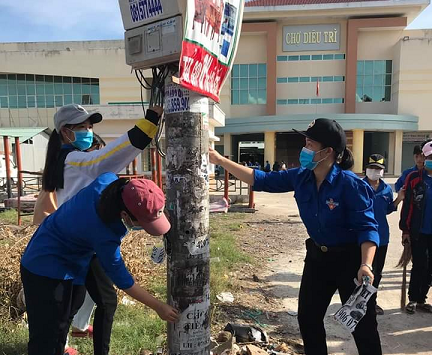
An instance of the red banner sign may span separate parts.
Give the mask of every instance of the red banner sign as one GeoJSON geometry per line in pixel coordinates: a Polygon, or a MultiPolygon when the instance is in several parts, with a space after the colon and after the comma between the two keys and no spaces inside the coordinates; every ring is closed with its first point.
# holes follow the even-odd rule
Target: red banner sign
{"type": "Polygon", "coordinates": [[[188,0],[186,29],[182,47],[180,62],[180,84],[186,88],[219,102],[219,94],[231,68],[236,52],[241,28],[244,0],[188,0]]]}

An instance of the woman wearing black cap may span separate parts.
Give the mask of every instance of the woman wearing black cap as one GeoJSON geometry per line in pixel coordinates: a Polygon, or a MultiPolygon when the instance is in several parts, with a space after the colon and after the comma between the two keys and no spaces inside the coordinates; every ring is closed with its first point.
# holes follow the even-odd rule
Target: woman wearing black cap
{"type": "MultiPolygon", "coordinates": [[[[346,137],[342,128],[336,121],[320,118],[311,123],[306,132],[298,132],[306,137],[306,144],[300,155],[301,167],[277,172],[266,173],[243,167],[221,156],[215,151],[210,149],[210,162],[221,166],[241,180],[253,186],[255,191],[262,191],[278,193],[294,191],[300,214],[310,237],[306,242],[307,254],[300,288],[298,318],[306,355],[327,355],[326,336],[323,319],[334,294],[337,290],[344,304],[355,289],[354,278],[361,282],[367,277],[373,281],[372,264],[376,248],[379,243],[378,227],[373,213],[373,192],[369,186],[349,170],[353,165],[352,153],[346,147],[346,137]]],[[[378,355],[382,354],[375,313],[376,297],[369,300],[366,314],[358,324],[353,334],[360,355],[378,355]]]]}

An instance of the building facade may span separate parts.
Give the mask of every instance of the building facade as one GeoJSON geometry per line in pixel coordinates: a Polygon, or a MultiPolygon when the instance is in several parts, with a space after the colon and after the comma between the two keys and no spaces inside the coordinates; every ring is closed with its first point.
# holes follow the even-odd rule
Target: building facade
{"type": "MultiPolygon", "coordinates": [[[[95,131],[107,142],[117,138],[131,128],[144,115],[141,97],[141,87],[131,69],[125,62],[124,40],[107,41],[19,43],[0,43],[0,127],[41,127],[53,129],[53,117],[58,108],[66,104],[75,103],[83,105],[89,112],[98,110],[103,116],[103,121],[95,126],[95,131]]],[[[215,127],[224,125],[225,116],[219,107],[212,103],[209,108],[209,134],[211,143],[218,139],[214,134],[215,127]]],[[[148,147],[138,158],[137,169],[139,173],[150,171],[150,152],[148,147]]],[[[43,161],[24,168],[24,170],[34,169],[39,172],[43,167],[43,161]]],[[[144,108],[148,108],[149,92],[142,90],[144,108]]],[[[144,71],[145,78],[150,79],[151,71],[144,71]]],[[[164,144],[164,136],[162,136],[162,147],[164,144]]]]}
{"type": "Polygon", "coordinates": [[[264,154],[258,151],[249,159],[272,163],[284,161],[288,167],[298,166],[298,155],[305,140],[292,132],[292,128],[304,130],[314,118],[323,117],[336,119],[346,131],[349,145],[355,156],[355,173],[362,173],[367,157],[373,153],[379,153],[387,158],[387,173],[396,175],[412,164],[412,150],[414,145],[432,136],[432,120],[429,115],[432,110],[432,30],[406,31],[406,27],[428,5],[429,1],[374,1],[254,0],[246,3],[243,26],[235,63],[230,78],[223,90],[221,106],[226,114],[226,125],[215,131],[221,138],[216,149],[240,162],[240,142],[265,143],[264,154]]]}
{"type": "MultiPolygon", "coordinates": [[[[243,25],[235,62],[231,73],[222,90],[220,105],[212,104],[210,108],[210,139],[219,151],[237,161],[250,160],[261,165],[267,160],[271,163],[284,161],[288,167],[298,166],[298,154],[304,143],[301,137],[292,133],[292,129],[304,130],[313,119],[322,117],[335,118],[346,131],[349,145],[355,156],[355,172],[362,173],[368,154],[379,153],[387,157],[387,173],[398,175],[402,169],[412,165],[412,147],[432,135],[432,119],[428,116],[432,110],[432,30],[409,31],[405,29],[428,4],[429,0],[254,0],[246,2],[243,25]]],[[[119,41],[104,41],[32,43],[0,43],[0,126],[5,127],[53,127],[53,115],[60,106],[70,103],[82,103],[89,111],[98,110],[105,118],[94,130],[107,141],[114,139],[132,127],[135,121],[143,116],[140,85],[130,67],[125,64],[124,42],[119,41]]],[[[149,153],[146,149],[139,159],[138,171],[150,171],[149,153]]],[[[148,101],[148,93],[143,91],[144,101],[148,101]]],[[[150,72],[146,71],[145,76],[150,78],[150,72]]]]}

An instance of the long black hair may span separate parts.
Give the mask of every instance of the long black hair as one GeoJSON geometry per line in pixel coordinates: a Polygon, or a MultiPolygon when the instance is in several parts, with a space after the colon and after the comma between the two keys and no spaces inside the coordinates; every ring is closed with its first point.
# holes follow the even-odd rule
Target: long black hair
{"type": "MultiPolygon", "coordinates": [[[[64,161],[67,155],[71,151],[76,149],[73,148],[62,151],[62,136],[55,129],[51,134],[48,142],[46,158],[42,178],[42,189],[46,191],[52,192],[59,188],[63,188],[64,178],[63,174],[64,172],[64,161]]],[[[93,140],[92,147],[96,145],[100,149],[106,145],[105,141],[101,137],[94,133],[93,134],[93,140]]],[[[77,125],[71,125],[67,124],[63,126],[72,130],[77,125]]]]}
{"type": "Polygon", "coordinates": [[[350,170],[354,165],[354,158],[352,153],[350,149],[349,148],[345,148],[343,152],[343,153],[340,154],[338,159],[337,160],[338,164],[342,170],[350,170]]]}
{"type": "Polygon", "coordinates": [[[61,153],[61,149],[62,143],[60,133],[59,135],[55,129],[51,134],[49,140],[48,144],[47,151],[43,173],[42,178],[42,190],[53,192],[57,187],[57,176],[56,171],[57,163],[61,153]]]}
{"type": "Polygon", "coordinates": [[[120,218],[121,211],[126,211],[133,221],[137,220],[129,211],[126,207],[123,201],[122,196],[122,192],[124,187],[129,181],[129,179],[123,178],[119,178],[106,187],[104,191],[102,192],[97,209],[99,217],[101,218],[104,223],[108,224],[120,218]]]}

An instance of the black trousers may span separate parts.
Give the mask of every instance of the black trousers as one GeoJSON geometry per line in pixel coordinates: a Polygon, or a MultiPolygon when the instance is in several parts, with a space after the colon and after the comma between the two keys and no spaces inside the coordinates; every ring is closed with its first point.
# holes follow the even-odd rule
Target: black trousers
{"type": "Polygon", "coordinates": [[[93,335],[94,355],[108,355],[113,321],[117,305],[117,296],[111,280],[105,273],[95,255],[91,261],[89,271],[84,285],[73,285],[72,280],[58,280],[35,275],[21,266],[21,276],[23,283],[26,300],[26,305],[29,322],[29,343],[28,347],[29,355],[63,355],[69,328],[75,315],[83,304],[85,296],[86,288],[96,305],[94,320],[94,331],[93,335]]]}
{"type": "MultiPolygon", "coordinates": [[[[306,240],[307,254],[300,288],[299,299],[298,319],[306,355],[327,355],[326,334],[323,320],[334,293],[338,290],[342,303],[346,302],[356,287],[352,279],[357,278],[357,274],[361,261],[361,252],[358,246],[347,248],[343,251],[334,252],[330,251],[325,253],[320,250],[311,239],[306,240]]],[[[382,353],[375,312],[376,298],[374,294],[368,302],[366,314],[357,326],[353,335],[360,355],[381,355],[382,353]]]]}
{"type": "Polygon", "coordinates": [[[78,309],[84,300],[85,294],[85,288],[81,287],[75,287],[72,280],[59,280],[41,276],[31,273],[21,265],[21,277],[23,284],[28,318],[29,332],[28,355],[63,355],[66,342],[67,336],[72,319],[71,313],[72,309],[78,309]]]}
{"type": "Polygon", "coordinates": [[[373,267],[374,279],[373,286],[378,289],[380,282],[382,278],[382,272],[385,264],[386,254],[387,256],[388,245],[383,245],[385,246],[380,246],[376,251],[373,263],[373,267]]]}
{"type": "Polygon", "coordinates": [[[411,302],[425,303],[431,282],[432,266],[432,235],[421,234],[417,237],[411,236],[412,262],[412,267],[408,295],[411,302]]]}
{"type": "MultiPolygon", "coordinates": [[[[117,305],[117,296],[112,281],[106,274],[96,256],[94,256],[91,262],[89,271],[85,283],[85,287],[93,300],[96,304],[96,308],[93,325],[93,335],[94,355],[109,355],[109,350],[112,327],[117,305]]],[[[74,315],[75,315],[78,309],[76,309],[74,315]]]]}

